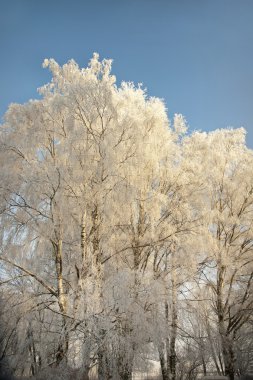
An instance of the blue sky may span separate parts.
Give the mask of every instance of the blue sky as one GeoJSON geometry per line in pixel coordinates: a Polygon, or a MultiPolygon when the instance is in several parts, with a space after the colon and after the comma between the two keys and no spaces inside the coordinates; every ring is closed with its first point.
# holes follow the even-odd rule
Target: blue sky
{"type": "Polygon", "coordinates": [[[10,102],[26,102],[28,99],[38,97],[36,89],[51,79],[49,72],[41,67],[43,59],[52,57],[62,64],[73,57],[81,67],[86,66],[94,51],[98,52],[102,58],[110,58],[114,59],[113,70],[119,83],[123,80],[143,83],[148,90],[149,95],[164,98],[170,119],[176,113],[181,113],[186,117],[191,129],[211,130],[226,127],[245,127],[248,133],[247,140],[248,145],[253,148],[253,0],[67,0],[0,0],[0,116],[2,117],[10,102]]]}

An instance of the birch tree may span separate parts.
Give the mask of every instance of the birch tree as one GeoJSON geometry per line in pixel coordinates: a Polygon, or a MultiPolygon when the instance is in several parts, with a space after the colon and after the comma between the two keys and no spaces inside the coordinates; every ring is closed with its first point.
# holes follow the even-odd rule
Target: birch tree
{"type": "Polygon", "coordinates": [[[204,175],[206,190],[203,195],[206,199],[206,256],[202,263],[203,264],[202,277],[213,292],[213,303],[217,317],[218,330],[221,343],[225,374],[233,380],[236,367],[236,360],[234,346],[241,328],[250,318],[252,306],[252,203],[252,173],[251,169],[252,163],[252,152],[245,147],[245,134],[243,129],[237,130],[220,130],[207,134],[196,133],[192,138],[191,144],[195,151],[194,155],[204,175]]]}

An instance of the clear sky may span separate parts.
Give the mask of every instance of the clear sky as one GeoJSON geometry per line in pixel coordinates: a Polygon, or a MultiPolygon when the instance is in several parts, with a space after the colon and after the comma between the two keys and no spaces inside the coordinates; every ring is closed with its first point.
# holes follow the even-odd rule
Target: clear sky
{"type": "Polygon", "coordinates": [[[114,59],[113,70],[119,84],[122,80],[140,82],[148,89],[148,95],[164,98],[170,119],[176,113],[181,113],[186,117],[191,129],[211,130],[226,127],[245,127],[248,132],[247,143],[253,149],[253,0],[0,0],[0,116],[2,116],[11,102],[25,102],[31,98],[38,97],[36,89],[51,79],[49,72],[41,67],[43,59],[52,57],[62,64],[73,57],[81,67],[86,66],[94,51],[98,52],[102,58],[110,58],[114,59]]]}

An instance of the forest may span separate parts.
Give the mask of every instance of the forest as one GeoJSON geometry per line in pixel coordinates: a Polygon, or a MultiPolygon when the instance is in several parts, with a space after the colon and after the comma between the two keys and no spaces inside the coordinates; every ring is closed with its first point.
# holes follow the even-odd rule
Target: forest
{"type": "Polygon", "coordinates": [[[253,151],[246,146],[244,129],[219,129],[209,132],[189,131],[184,116],[176,113],[170,121],[163,100],[149,96],[142,86],[127,82],[118,83],[111,73],[112,60],[101,60],[95,52],[87,68],[80,68],[73,59],[61,66],[53,59],[45,59],[43,65],[52,72],[52,81],[39,89],[40,98],[23,104],[10,104],[0,128],[0,363],[1,373],[20,379],[66,379],[131,380],[135,375],[159,370],[161,380],[193,380],[209,374],[224,375],[231,380],[253,371],[253,151]]]}

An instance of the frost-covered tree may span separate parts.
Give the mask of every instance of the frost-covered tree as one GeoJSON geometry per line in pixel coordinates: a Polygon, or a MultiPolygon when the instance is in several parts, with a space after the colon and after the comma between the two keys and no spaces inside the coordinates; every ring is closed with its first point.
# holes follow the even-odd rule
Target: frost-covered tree
{"type": "MultiPolygon", "coordinates": [[[[186,371],[190,379],[196,377],[196,368],[202,366],[204,373],[212,364],[232,377],[238,367],[235,360],[246,356],[237,343],[249,328],[252,303],[252,173],[252,152],[245,147],[242,130],[187,134],[186,122],[182,115],[175,115],[173,123],[169,122],[163,101],[148,97],[144,89],[129,82],[116,86],[116,79],[111,73],[111,60],[100,61],[95,53],[87,68],[82,69],[72,60],[60,67],[52,58],[43,62],[52,71],[52,81],[39,90],[41,98],[22,105],[11,103],[0,129],[1,183],[0,187],[1,251],[1,302],[5,304],[1,311],[0,352],[1,366],[19,376],[55,377],[62,372],[68,378],[75,375],[84,380],[96,369],[98,379],[129,380],[135,370],[150,368],[150,358],[160,361],[163,380],[184,378],[181,371],[186,371]],[[203,356],[203,348],[208,346],[207,341],[211,344],[207,355],[203,356]],[[221,339],[217,350],[214,344],[216,335],[221,339]],[[200,328],[197,336],[193,331],[196,324],[200,328]],[[210,294],[203,305],[203,294],[210,294]]],[[[247,347],[252,343],[249,337],[247,347]]]]}
{"type": "Polygon", "coordinates": [[[205,207],[204,212],[204,220],[206,232],[201,235],[204,241],[203,259],[202,263],[200,281],[205,281],[207,286],[211,288],[213,305],[217,318],[217,323],[224,364],[224,373],[233,379],[236,368],[235,346],[242,327],[249,319],[251,315],[253,302],[252,293],[253,265],[252,256],[253,243],[252,226],[253,200],[252,151],[245,147],[245,132],[242,128],[237,130],[219,130],[208,134],[202,133],[195,133],[188,142],[186,148],[192,150],[192,158],[199,167],[200,174],[203,178],[204,188],[203,194],[205,207]]]}

